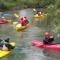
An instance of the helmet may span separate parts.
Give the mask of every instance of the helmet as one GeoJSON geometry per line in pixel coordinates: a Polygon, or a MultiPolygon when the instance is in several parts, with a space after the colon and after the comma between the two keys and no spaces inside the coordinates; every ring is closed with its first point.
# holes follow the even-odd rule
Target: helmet
{"type": "Polygon", "coordinates": [[[4,18],[3,16],[2,18],[4,18]]]}
{"type": "Polygon", "coordinates": [[[27,16],[23,17],[23,20],[26,20],[27,17],[25,17],[27,16]]]}
{"type": "Polygon", "coordinates": [[[44,36],[45,38],[49,38],[50,36],[51,35],[47,32],[45,32],[44,36]]]}
{"type": "Polygon", "coordinates": [[[23,16],[22,18],[19,19],[23,20],[23,16]]]}

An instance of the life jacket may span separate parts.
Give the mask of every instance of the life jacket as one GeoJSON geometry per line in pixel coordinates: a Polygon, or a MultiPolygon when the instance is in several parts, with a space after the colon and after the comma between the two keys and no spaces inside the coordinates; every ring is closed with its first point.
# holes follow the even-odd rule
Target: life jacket
{"type": "Polygon", "coordinates": [[[25,25],[25,21],[23,20],[19,20],[18,22],[20,25],[21,23],[23,27],[25,25]]]}
{"type": "Polygon", "coordinates": [[[3,19],[1,19],[1,22],[5,22],[5,20],[3,19]]]}
{"type": "Polygon", "coordinates": [[[8,47],[6,47],[5,43],[2,48],[3,51],[8,51],[8,47]]]}

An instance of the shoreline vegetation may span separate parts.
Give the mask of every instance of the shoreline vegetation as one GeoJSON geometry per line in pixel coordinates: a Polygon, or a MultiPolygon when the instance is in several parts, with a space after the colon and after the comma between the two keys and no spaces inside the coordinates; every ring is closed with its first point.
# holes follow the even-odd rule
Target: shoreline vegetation
{"type": "Polygon", "coordinates": [[[13,10],[17,9],[16,10],[27,8],[47,8],[50,4],[54,4],[55,2],[54,1],[56,0],[0,0],[0,11],[13,10]],[[27,1],[28,1],[28,2],[27,3],[27,1]]]}

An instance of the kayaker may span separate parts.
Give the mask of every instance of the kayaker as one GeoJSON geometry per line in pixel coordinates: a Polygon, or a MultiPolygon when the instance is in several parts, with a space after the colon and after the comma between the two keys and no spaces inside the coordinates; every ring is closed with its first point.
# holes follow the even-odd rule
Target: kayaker
{"type": "Polygon", "coordinates": [[[34,14],[34,17],[37,17],[42,15],[42,12],[38,11],[36,12],[38,13],[34,14]]]}
{"type": "Polygon", "coordinates": [[[26,16],[25,18],[24,16],[24,20],[27,25],[29,22],[26,16]]]}
{"type": "Polygon", "coordinates": [[[9,22],[4,18],[6,17],[1,17],[1,21],[5,23],[9,22]]]}
{"type": "Polygon", "coordinates": [[[13,47],[10,43],[9,45],[9,40],[11,39],[8,38],[5,40],[0,39],[0,49],[4,51],[10,50],[14,48],[14,45],[13,47]]]}
{"type": "Polygon", "coordinates": [[[19,18],[18,23],[22,25],[23,27],[25,23],[23,16],[22,18],[19,18]]]}
{"type": "Polygon", "coordinates": [[[37,12],[39,17],[41,14],[42,16],[42,12],[37,12]]]}
{"type": "Polygon", "coordinates": [[[52,43],[54,40],[54,36],[53,35],[49,35],[51,34],[47,32],[44,34],[44,38],[43,42],[44,44],[48,44],[48,45],[52,44],[52,43]]]}

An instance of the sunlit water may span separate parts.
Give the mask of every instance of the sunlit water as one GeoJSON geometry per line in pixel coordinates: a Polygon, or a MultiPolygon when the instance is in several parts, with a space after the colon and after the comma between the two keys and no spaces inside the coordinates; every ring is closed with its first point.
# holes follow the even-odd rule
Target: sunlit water
{"type": "MultiPolygon", "coordinates": [[[[42,37],[39,36],[40,33],[44,31],[40,29],[42,28],[36,27],[38,26],[30,25],[32,26],[23,31],[18,32],[14,30],[13,26],[7,27],[9,26],[5,25],[5,28],[3,33],[0,28],[0,37],[1,39],[5,39],[9,37],[10,39],[10,41],[15,41],[16,42],[16,46],[14,50],[13,50],[11,54],[1,59],[0,60],[60,60],[60,51],[56,51],[52,50],[43,49],[35,47],[32,46],[31,41],[33,40],[37,40],[42,41],[42,37]]],[[[19,12],[20,16],[25,16],[32,17],[34,13],[33,12],[31,9],[24,9],[26,10],[22,10],[19,12]]]]}

